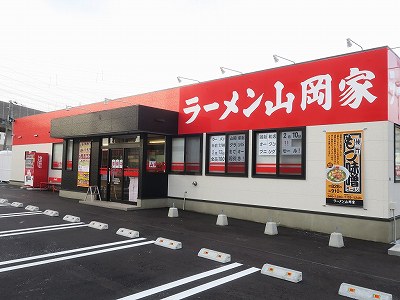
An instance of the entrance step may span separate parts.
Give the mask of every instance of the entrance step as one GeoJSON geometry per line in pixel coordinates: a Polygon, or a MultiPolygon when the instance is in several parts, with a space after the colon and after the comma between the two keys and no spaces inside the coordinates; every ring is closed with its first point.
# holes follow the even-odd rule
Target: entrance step
{"type": "Polygon", "coordinates": [[[166,198],[157,198],[155,199],[137,199],[137,204],[121,203],[117,202],[105,201],[93,200],[95,201],[79,201],[79,203],[87,205],[97,206],[102,207],[126,211],[134,210],[149,209],[156,208],[169,207],[169,203],[170,199],[166,198]]]}
{"type": "Polygon", "coordinates": [[[115,202],[105,201],[100,201],[96,200],[94,201],[79,201],[79,203],[87,205],[89,205],[107,208],[113,209],[126,211],[135,210],[139,208],[137,205],[128,204],[115,202]]]}

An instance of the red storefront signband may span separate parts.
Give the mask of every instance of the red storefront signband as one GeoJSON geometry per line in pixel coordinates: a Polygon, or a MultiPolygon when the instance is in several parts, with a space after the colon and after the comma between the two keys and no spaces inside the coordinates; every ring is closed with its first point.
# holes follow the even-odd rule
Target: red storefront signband
{"type": "Polygon", "coordinates": [[[367,51],[273,69],[182,87],[180,95],[179,124],[179,134],[190,134],[208,132],[225,132],[245,130],[345,123],[388,120],[388,48],[380,48],[373,50],[367,51]]]}

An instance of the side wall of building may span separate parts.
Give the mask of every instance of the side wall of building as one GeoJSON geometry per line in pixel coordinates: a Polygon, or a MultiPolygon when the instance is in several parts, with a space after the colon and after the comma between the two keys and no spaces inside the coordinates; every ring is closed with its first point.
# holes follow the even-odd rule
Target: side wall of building
{"type": "MultiPolygon", "coordinates": [[[[186,198],[186,208],[218,215],[223,208],[232,217],[261,222],[272,220],[286,226],[329,233],[338,230],[349,236],[380,241],[389,241],[392,233],[390,221],[389,199],[393,199],[400,190],[400,184],[393,184],[393,123],[383,121],[375,122],[314,126],[306,127],[306,180],[300,180],[263,178],[252,178],[250,173],[248,178],[210,176],[204,175],[205,165],[203,156],[203,175],[199,176],[177,175],[169,175],[169,197],[186,198]],[[363,170],[364,200],[364,207],[360,208],[326,205],[326,132],[345,131],[350,130],[364,130],[363,170]],[[193,181],[197,181],[197,186],[193,185],[193,181]]],[[[252,143],[249,141],[249,166],[251,166],[252,143]]],[[[203,153],[207,152],[204,145],[203,153]]]]}
{"type": "Polygon", "coordinates": [[[25,161],[25,151],[33,151],[45,153],[49,153],[49,177],[61,178],[61,170],[56,170],[51,168],[52,154],[52,149],[53,143],[45,143],[43,144],[39,144],[17,145],[13,146],[12,157],[12,168],[10,182],[23,185],[24,181],[25,161]]]}

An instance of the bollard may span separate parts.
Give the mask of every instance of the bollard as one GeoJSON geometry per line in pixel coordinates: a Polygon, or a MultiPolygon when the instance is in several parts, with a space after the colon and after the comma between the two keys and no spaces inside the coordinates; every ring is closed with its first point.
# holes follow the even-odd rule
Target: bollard
{"type": "Polygon", "coordinates": [[[334,232],[330,234],[329,246],[332,247],[340,248],[344,247],[343,237],[341,233],[334,232]]]}
{"type": "Polygon", "coordinates": [[[216,225],[221,226],[227,226],[228,224],[228,220],[226,215],[222,213],[218,215],[216,225]]]}
{"type": "Polygon", "coordinates": [[[178,217],[178,209],[176,208],[175,207],[173,202],[173,207],[169,208],[168,217],[175,218],[173,217],[178,217]]]}
{"type": "Polygon", "coordinates": [[[278,233],[276,222],[267,222],[265,228],[264,234],[271,235],[277,235],[278,233]]]}

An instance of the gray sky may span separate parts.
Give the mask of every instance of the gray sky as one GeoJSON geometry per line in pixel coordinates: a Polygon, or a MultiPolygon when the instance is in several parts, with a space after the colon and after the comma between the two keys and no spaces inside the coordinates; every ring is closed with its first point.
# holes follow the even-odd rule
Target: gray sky
{"type": "MultiPolygon", "coordinates": [[[[351,38],[366,49],[382,46],[400,47],[400,0],[377,0],[353,1],[346,0],[324,1],[304,0],[300,1],[234,0],[140,0],[0,0],[0,101],[14,100],[26,106],[44,110],[62,109],[67,105],[74,106],[148,92],[193,83],[189,81],[178,83],[176,77],[181,76],[203,81],[236,75],[234,71],[222,75],[218,67],[223,66],[246,73],[280,66],[289,63],[284,61],[274,62],[272,55],[276,54],[298,62],[312,60],[361,50],[356,46],[347,49],[346,38],[351,38]]],[[[400,55],[400,48],[395,50],[400,55]]]]}

